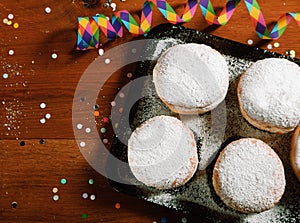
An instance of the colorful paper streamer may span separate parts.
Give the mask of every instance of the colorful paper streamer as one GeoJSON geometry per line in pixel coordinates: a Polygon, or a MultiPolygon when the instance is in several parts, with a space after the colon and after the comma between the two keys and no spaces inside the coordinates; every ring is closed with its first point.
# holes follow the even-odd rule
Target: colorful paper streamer
{"type": "MultiPolygon", "coordinates": [[[[210,0],[188,0],[182,17],[178,16],[174,10],[166,0],[146,0],[143,6],[142,11],[140,25],[126,9],[115,13],[112,17],[110,22],[104,14],[98,14],[92,18],[86,17],[78,17],[78,29],[77,50],[84,50],[98,48],[99,44],[99,32],[102,31],[107,38],[111,40],[123,36],[123,24],[131,34],[136,36],[145,34],[149,32],[151,28],[153,12],[153,6],[156,6],[169,23],[178,24],[188,22],[194,17],[197,8],[199,5],[203,15],[208,24],[223,25],[227,24],[241,0],[229,0],[219,15],[217,16],[210,0]]],[[[261,10],[257,1],[255,0],[244,0],[258,36],[262,39],[270,39],[274,40],[279,38],[283,34],[291,20],[294,19],[300,26],[300,12],[292,13],[293,12],[287,13],[281,16],[276,23],[273,29],[269,32],[261,10]]]]}

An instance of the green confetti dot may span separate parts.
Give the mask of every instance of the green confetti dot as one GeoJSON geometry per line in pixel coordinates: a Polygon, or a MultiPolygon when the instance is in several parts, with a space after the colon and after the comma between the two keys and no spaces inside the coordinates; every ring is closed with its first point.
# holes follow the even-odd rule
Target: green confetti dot
{"type": "Polygon", "coordinates": [[[67,182],[68,181],[64,178],[62,178],[60,182],[61,182],[62,185],[65,185],[67,182]]]}
{"type": "Polygon", "coordinates": [[[87,214],[85,213],[82,214],[82,219],[86,219],[87,218],[87,214]]]}
{"type": "Polygon", "coordinates": [[[188,223],[187,218],[184,217],[181,219],[182,223],[187,223],[187,221],[188,223]]]}
{"type": "Polygon", "coordinates": [[[104,133],[102,134],[106,133],[106,128],[101,128],[100,132],[101,130],[101,133],[104,133]]]}
{"type": "Polygon", "coordinates": [[[93,179],[89,179],[89,181],[88,181],[90,185],[94,184],[94,180],[93,179]]]}

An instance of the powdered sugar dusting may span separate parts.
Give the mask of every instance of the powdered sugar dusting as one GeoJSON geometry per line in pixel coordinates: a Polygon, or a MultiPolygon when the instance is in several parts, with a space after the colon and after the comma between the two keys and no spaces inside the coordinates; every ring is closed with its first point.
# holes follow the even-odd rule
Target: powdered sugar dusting
{"type": "Polygon", "coordinates": [[[252,139],[242,139],[229,144],[218,159],[217,163],[214,170],[214,186],[217,192],[223,201],[230,206],[243,212],[261,212],[274,206],[280,199],[284,191],[285,185],[285,179],[283,166],[277,154],[268,146],[260,140],[252,139]]]}
{"type": "Polygon", "coordinates": [[[251,118],[280,128],[294,128],[299,124],[300,118],[300,69],[298,65],[285,59],[269,58],[257,62],[247,70],[241,81],[241,100],[243,108],[251,118]]]}

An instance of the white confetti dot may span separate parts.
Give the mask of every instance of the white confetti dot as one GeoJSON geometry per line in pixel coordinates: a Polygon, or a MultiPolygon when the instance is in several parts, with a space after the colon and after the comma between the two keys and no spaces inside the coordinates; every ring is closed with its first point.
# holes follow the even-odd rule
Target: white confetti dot
{"type": "Polygon", "coordinates": [[[96,198],[96,196],[95,195],[91,195],[90,198],[91,200],[95,200],[96,198]]]}
{"type": "Polygon", "coordinates": [[[14,50],[9,50],[8,54],[12,56],[13,54],[14,56],[14,50]]]}
{"type": "Polygon", "coordinates": [[[111,104],[112,107],[116,106],[116,102],[114,101],[112,101],[111,104]]]}
{"type": "Polygon", "coordinates": [[[274,45],[275,48],[277,48],[281,45],[277,42],[275,42],[274,45]]]}
{"type": "Polygon", "coordinates": [[[91,129],[90,128],[86,128],[85,131],[86,133],[90,133],[91,131],[91,129]]]}
{"type": "Polygon", "coordinates": [[[52,190],[53,193],[57,193],[58,192],[58,188],[56,187],[55,186],[52,190]]]}
{"type": "Polygon", "coordinates": [[[42,102],[41,104],[40,102],[40,108],[42,109],[46,108],[46,104],[42,102]]]}
{"type": "Polygon", "coordinates": [[[110,59],[108,58],[105,59],[105,64],[109,64],[110,63],[110,59]]]}
{"type": "Polygon", "coordinates": [[[104,55],[104,50],[103,49],[99,49],[98,52],[98,53],[100,56],[104,55]]]}
{"type": "Polygon", "coordinates": [[[267,49],[272,49],[272,44],[268,44],[267,47],[267,49]]]}
{"type": "Polygon", "coordinates": [[[49,113],[48,112],[45,116],[46,119],[50,119],[51,118],[51,114],[49,113]]]}
{"type": "Polygon", "coordinates": [[[54,201],[58,201],[59,200],[59,196],[58,195],[54,195],[53,198],[54,201]]]}
{"type": "Polygon", "coordinates": [[[51,13],[51,8],[50,7],[46,7],[45,10],[45,11],[47,14],[51,13]]]}
{"type": "Polygon", "coordinates": [[[252,45],[253,44],[253,40],[251,39],[248,40],[248,45],[252,45]]]}
{"type": "Polygon", "coordinates": [[[14,17],[14,15],[13,14],[9,14],[8,17],[8,19],[12,20],[14,17]]]}
{"type": "Polygon", "coordinates": [[[77,124],[77,129],[79,129],[79,130],[83,128],[83,125],[81,124],[77,124]]]}
{"type": "Polygon", "coordinates": [[[86,143],[84,142],[80,142],[80,147],[82,147],[82,148],[86,146],[86,143]]]}
{"type": "Polygon", "coordinates": [[[4,24],[7,24],[8,23],[8,19],[6,18],[4,18],[3,21],[4,24]]]}
{"type": "Polygon", "coordinates": [[[125,96],[125,95],[122,91],[119,95],[120,98],[124,98],[125,96]]]}
{"type": "Polygon", "coordinates": [[[88,194],[87,193],[83,193],[82,196],[82,198],[87,199],[88,198],[88,194]]]}
{"type": "Polygon", "coordinates": [[[44,118],[40,119],[40,123],[44,124],[45,122],[46,124],[46,120],[47,119],[44,118]]]}
{"type": "Polygon", "coordinates": [[[103,139],[103,143],[106,144],[108,143],[108,139],[103,139]]]}
{"type": "Polygon", "coordinates": [[[58,57],[59,56],[55,53],[52,53],[51,58],[53,59],[57,59],[58,57]]]}
{"type": "Polygon", "coordinates": [[[127,72],[127,77],[130,78],[134,75],[133,74],[129,72],[128,74],[127,72]]]}

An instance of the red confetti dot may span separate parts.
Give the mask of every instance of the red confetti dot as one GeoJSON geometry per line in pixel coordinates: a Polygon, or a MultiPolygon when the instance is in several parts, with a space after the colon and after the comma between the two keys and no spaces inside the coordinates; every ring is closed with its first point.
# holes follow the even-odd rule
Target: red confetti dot
{"type": "Polygon", "coordinates": [[[120,209],[121,206],[120,203],[116,203],[115,206],[116,209],[120,209]]]}
{"type": "Polygon", "coordinates": [[[104,117],[103,120],[104,123],[108,123],[109,121],[110,120],[106,117],[104,117]]]}

